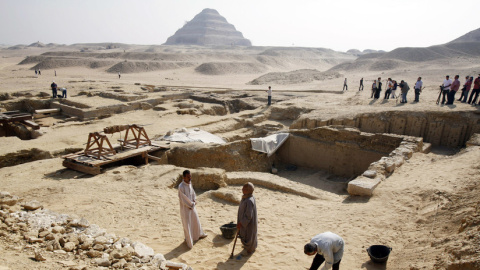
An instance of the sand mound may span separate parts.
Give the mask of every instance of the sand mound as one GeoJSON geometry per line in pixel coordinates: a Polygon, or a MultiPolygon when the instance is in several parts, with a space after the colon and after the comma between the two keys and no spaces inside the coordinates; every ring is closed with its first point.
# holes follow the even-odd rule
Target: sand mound
{"type": "Polygon", "coordinates": [[[96,68],[108,66],[116,63],[112,61],[100,61],[88,59],[84,59],[52,58],[45,58],[45,59],[33,67],[32,66],[31,70],[36,69],[47,69],[45,70],[66,67],[82,67],[96,68]]]}
{"type": "Polygon", "coordinates": [[[259,73],[263,72],[267,69],[263,64],[257,63],[233,62],[210,62],[208,63],[204,63],[197,67],[195,71],[205,75],[215,75],[236,74],[246,74],[259,73]]]}
{"type": "Polygon", "coordinates": [[[447,56],[429,48],[398,48],[386,54],[383,58],[395,59],[414,62],[419,62],[437,60],[448,57],[447,56]]]}
{"type": "Polygon", "coordinates": [[[391,70],[399,68],[401,65],[400,61],[388,59],[382,59],[375,61],[371,66],[370,64],[369,70],[376,71],[391,70]]]}
{"type": "Polygon", "coordinates": [[[120,72],[123,73],[133,73],[146,72],[158,70],[165,70],[182,68],[191,66],[194,64],[187,62],[142,62],[138,61],[134,62],[130,61],[121,62],[114,65],[107,70],[107,72],[114,73],[120,72]]]}
{"type": "Polygon", "coordinates": [[[341,77],[341,74],[337,72],[321,72],[317,70],[303,69],[289,72],[275,72],[269,73],[251,81],[247,84],[255,85],[274,84],[288,85],[286,84],[294,84],[310,82],[316,80],[323,80],[337,78],[341,77]]]}

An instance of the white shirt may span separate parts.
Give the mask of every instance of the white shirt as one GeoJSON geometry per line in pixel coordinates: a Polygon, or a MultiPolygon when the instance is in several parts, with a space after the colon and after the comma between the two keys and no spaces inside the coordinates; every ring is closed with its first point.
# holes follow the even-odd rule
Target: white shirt
{"type": "Polygon", "coordinates": [[[452,83],[452,80],[450,79],[447,80],[446,78],[443,83],[444,89],[445,90],[450,90],[450,87],[452,83]]]}
{"type": "Polygon", "coordinates": [[[267,92],[268,96],[272,96],[272,89],[268,89],[267,92]]]}
{"type": "Polygon", "coordinates": [[[417,81],[414,88],[417,89],[421,89],[423,84],[424,83],[420,80],[421,81],[417,81]]]}
{"type": "Polygon", "coordinates": [[[326,270],[330,269],[333,265],[342,259],[343,255],[344,243],[343,239],[339,236],[331,232],[326,232],[317,235],[312,238],[310,242],[317,246],[317,253],[321,255],[325,258],[325,262],[324,266],[321,270],[326,270]]]}

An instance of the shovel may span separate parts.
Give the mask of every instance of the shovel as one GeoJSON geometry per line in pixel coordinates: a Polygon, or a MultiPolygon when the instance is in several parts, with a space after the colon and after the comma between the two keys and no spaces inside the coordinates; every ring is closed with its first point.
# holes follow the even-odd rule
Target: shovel
{"type": "Polygon", "coordinates": [[[239,230],[237,230],[234,242],[234,244],[231,255],[230,254],[230,259],[233,258],[233,253],[234,255],[235,246],[237,241],[238,233],[239,235],[239,230]]]}

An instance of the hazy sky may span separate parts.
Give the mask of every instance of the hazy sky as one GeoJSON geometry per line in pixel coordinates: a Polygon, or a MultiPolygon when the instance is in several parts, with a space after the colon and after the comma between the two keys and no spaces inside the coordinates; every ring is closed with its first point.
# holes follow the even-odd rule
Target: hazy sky
{"type": "Polygon", "coordinates": [[[398,47],[424,47],[445,43],[475,29],[480,28],[480,0],[337,0],[333,1],[319,0],[297,0],[293,1],[271,0],[82,0],[0,0],[0,44],[29,44],[34,42],[70,44],[79,43],[116,42],[134,44],[162,44],[188,21],[205,8],[215,9],[249,39],[254,46],[287,46],[320,47],[343,51],[350,49],[375,49],[391,50],[398,47]]]}

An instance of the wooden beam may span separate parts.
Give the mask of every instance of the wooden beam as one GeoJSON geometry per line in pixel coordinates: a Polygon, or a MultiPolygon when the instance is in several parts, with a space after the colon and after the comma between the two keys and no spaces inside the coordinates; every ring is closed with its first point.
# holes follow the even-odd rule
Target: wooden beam
{"type": "Polygon", "coordinates": [[[85,173],[92,175],[97,175],[101,173],[101,169],[100,167],[96,167],[88,166],[77,163],[72,162],[65,160],[63,162],[63,166],[67,168],[71,169],[85,173]]]}
{"type": "Polygon", "coordinates": [[[28,120],[24,120],[20,122],[28,126],[34,128],[32,129],[36,130],[40,129],[40,126],[36,123],[32,121],[28,120]]]}
{"type": "Polygon", "coordinates": [[[60,108],[55,108],[51,109],[45,109],[35,110],[35,113],[40,114],[53,113],[60,112],[60,108]]]}
{"type": "Polygon", "coordinates": [[[150,159],[157,161],[161,161],[162,159],[161,158],[146,154],[148,155],[146,156],[150,159]]]}

